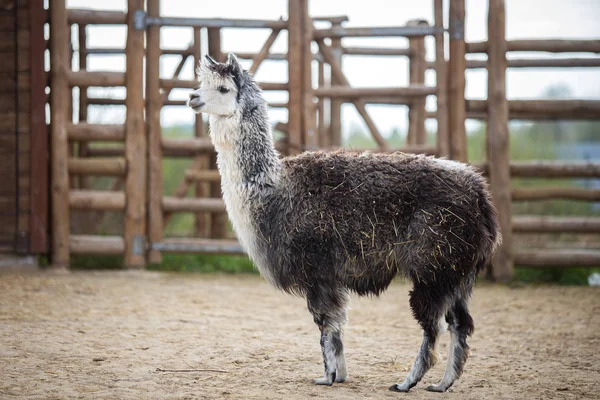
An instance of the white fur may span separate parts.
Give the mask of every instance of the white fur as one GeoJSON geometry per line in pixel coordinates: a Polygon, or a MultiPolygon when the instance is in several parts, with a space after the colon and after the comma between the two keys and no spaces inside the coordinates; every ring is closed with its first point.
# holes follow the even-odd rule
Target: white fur
{"type": "Polygon", "coordinates": [[[210,137],[217,151],[217,164],[221,177],[221,185],[224,201],[229,218],[240,243],[257,266],[262,276],[268,281],[275,285],[274,277],[264,263],[263,256],[259,251],[257,245],[258,236],[257,229],[251,217],[251,192],[253,188],[244,184],[240,168],[239,155],[230,138],[236,137],[239,133],[240,120],[241,116],[239,112],[229,117],[210,115],[210,137]]]}

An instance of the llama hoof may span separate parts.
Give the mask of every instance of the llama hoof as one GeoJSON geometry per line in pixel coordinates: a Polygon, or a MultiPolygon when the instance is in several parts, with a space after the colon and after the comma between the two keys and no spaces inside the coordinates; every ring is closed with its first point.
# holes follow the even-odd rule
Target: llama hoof
{"type": "Polygon", "coordinates": [[[439,385],[431,385],[426,388],[427,391],[434,392],[442,393],[447,391],[450,388],[439,385]]]}
{"type": "Polygon", "coordinates": [[[325,376],[321,378],[315,379],[314,382],[317,385],[325,385],[332,386],[335,381],[337,381],[335,372],[330,376],[325,376]]]}
{"type": "Polygon", "coordinates": [[[347,376],[336,376],[335,381],[337,383],[342,383],[346,381],[347,380],[347,376]]]}
{"type": "Polygon", "coordinates": [[[396,384],[395,384],[389,387],[390,392],[391,391],[400,392],[406,393],[409,392],[410,388],[410,387],[402,385],[396,384]]]}

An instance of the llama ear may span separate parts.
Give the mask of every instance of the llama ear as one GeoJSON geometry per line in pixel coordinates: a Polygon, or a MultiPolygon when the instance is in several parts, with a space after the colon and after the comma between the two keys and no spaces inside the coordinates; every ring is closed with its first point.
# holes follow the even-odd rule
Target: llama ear
{"type": "Polygon", "coordinates": [[[217,61],[213,59],[210,55],[206,55],[205,57],[206,65],[209,66],[213,66],[217,65],[217,61]]]}
{"type": "Polygon", "coordinates": [[[227,59],[227,64],[230,68],[231,72],[239,87],[244,85],[245,78],[244,71],[235,54],[229,52],[227,59]]]}

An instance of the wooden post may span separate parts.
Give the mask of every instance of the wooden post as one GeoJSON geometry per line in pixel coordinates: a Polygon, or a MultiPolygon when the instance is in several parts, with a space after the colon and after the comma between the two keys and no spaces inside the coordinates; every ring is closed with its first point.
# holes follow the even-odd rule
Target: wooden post
{"type": "MultiPolygon", "coordinates": [[[[146,79],[146,94],[147,98],[146,109],[149,154],[148,195],[148,239],[150,244],[163,241],[164,219],[162,207],[163,189],[163,179],[162,162],[163,158],[161,142],[161,116],[162,100],[159,81],[160,75],[160,26],[152,25],[147,28],[146,79]]],[[[160,17],[160,0],[147,0],[147,11],[149,17],[160,17]]],[[[151,250],[148,254],[148,261],[152,264],[162,263],[162,256],[159,251],[151,250]]]]}
{"type": "MultiPolygon", "coordinates": [[[[425,97],[419,97],[412,100],[409,106],[409,126],[407,140],[407,145],[422,145],[426,143],[425,119],[425,97]]],[[[409,38],[410,55],[409,60],[409,77],[410,85],[417,84],[423,85],[425,81],[426,60],[425,59],[425,42],[423,36],[418,36],[409,38]]],[[[407,26],[419,26],[423,24],[427,24],[427,22],[422,20],[414,20],[408,22],[407,26]]]]}
{"type": "MultiPolygon", "coordinates": [[[[228,230],[228,218],[226,213],[220,212],[211,212],[211,219],[210,232],[212,238],[225,238],[228,230]]],[[[219,28],[208,28],[208,46],[209,54],[218,61],[224,62],[225,58],[221,51],[221,32],[219,28]]],[[[215,198],[219,198],[222,196],[221,187],[219,182],[214,182],[210,184],[210,197],[215,198]]],[[[216,169],[216,154],[211,152],[210,161],[210,169],[216,169]]]]}
{"type": "Polygon", "coordinates": [[[69,196],[68,155],[68,140],[67,135],[69,88],[68,80],[69,64],[69,26],[65,0],[53,0],[50,7],[51,25],[51,98],[51,161],[52,215],[51,219],[52,225],[52,266],[59,268],[66,268],[69,264],[69,229],[70,219],[69,196]]]}
{"type": "MultiPolygon", "coordinates": [[[[81,23],[78,27],[79,59],[79,70],[83,71],[87,70],[87,37],[86,30],[87,26],[81,23]]],[[[87,87],[81,86],[79,89],[79,106],[78,117],[79,123],[86,122],[88,117],[88,104],[87,87]]],[[[78,157],[87,157],[88,143],[87,141],[78,141],[78,157]]],[[[90,178],[85,176],[79,176],[79,189],[86,189],[90,187],[90,178]]]]}
{"type": "Polygon", "coordinates": [[[312,148],[318,144],[317,140],[316,123],[316,107],[313,101],[312,74],[312,65],[313,57],[311,49],[312,39],[314,29],[312,20],[309,13],[308,4],[309,0],[302,0],[303,36],[303,83],[304,87],[303,104],[303,131],[304,137],[303,144],[305,147],[312,148]]]}
{"type": "MultiPolygon", "coordinates": [[[[197,69],[201,60],[201,32],[200,28],[194,28],[194,34],[193,47],[192,51],[194,64],[194,78],[198,80],[197,69]]],[[[207,233],[206,213],[195,213],[195,232],[197,237],[207,237],[208,231],[207,233]]],[[[194,133],[196,137],[204,137],[204,128],[202,114],[195,114],[195,118],[194,133]]],[[[198,198],[203,198],[208,191],[208,185],[204,182],[195,182],[195,196],[198,198]]],[[[198,154],[197,159],[200,164],[200,169],[204,169],[208,168],[207,156],[199,155],[198,154]]]]}
{"type": "Polygon", "coordinates": [[[302,150],[302,134],[303,126],[302,122],[303,110],[303,50],[303,8],[300,0],[288,0],[288,89],[289,93],[288,108],[288,145],[287,154],[296,154],[302,150]]]}
{"type": "MultiPolygon", "coordinates": [[[[333,146],[342,146],[342,141],[341,114],[341,110],[343,102],[339,99],[330,99],[330,144],[333,146]]],[[[343,51],[341,42],[341,38],[333,38],[331,41],[331,49],[334,57],[342,70],[343,64],[343,51]]],[[[332,71],[330,79],[331,85],[340,85],[344,83],[338,80],[332,71]]],[[[331,25],[333,29],[341,27],[341,23],[335,23],[331,25]]]]}
{"type": "Polygon", "coordinates": [[[451,158],[463,162],[467,161],[466,135],[465,124],[466,115],[465,94],[465,75],[466,69],[464,25],[465,27],[465,0],[450,0],[449,27],[449,33],[450,39],[449,52],[449,65],[447,78],[448,84],[448,100],[450,143],[450,154],[451,158]]]}
{"type": "Polygon", "coordinates": [[[125,266],[129,268],[144,268],[146,260],[145,238],[146,234],[145,226],[146,210],[146,135],[144,119],[143,78],[144,43],[144,30],[137,30],[134,26],[134,11],[144,9],[144,0],[128,0],[128,24],[126,48],[126,127],[125,154],[128,166],[125,186],[126,204],[124,227],[125,254],[124,261],[125,266]]]}
{"type": "Polygon", "coordinates": [[[43,0],[32,0],[30,4],[30,65],[31,69],[30,76],[31,81],[30,88],[31,113],[30,118],[31,140],[30,163],[31,167],[30,194],[30,249],[31,253],[47,253],[49,249],[48,242],[48,186],[48,133],[45,116],[46,100],[45,88],[46,82],[44,67],[44,23],[46,16],[43,0]]]}
{"type": "MultiPolygon", "coordinates": [[[[320,98],[317,106],[318,118],[318,131],[317,135],[318,143],[319,147],[323,148],[331,146],[329,139],[328,130],[325,124],[325,104],[327,100],[326,98],[320,98]]],[[[318,87],[325,87],[325,72],[324,68],[325,64],[320,59],[318,62],[318,87]]]]}
{"type": "Polygon", "coordinates": [[[439,157],[448,157],[450,153],[449,149],[448,124],[448,104],[447,99],[448,93],[447,82],[447,63],[445,57],[445,35],[442,30],[444,26],[443,21],[443,0],[434,0],[434,10],[435,26],[441,31],[435,35],[435,49],[436,54],[435,63],[436,78],[437,94],[436,93],[437,105],[436,115],[437,123],[437,145],[439,157]]]}
{"type": "Polygon", "coordinates": [[[512,226],[510,162],[510,155],[508,121],[508,103],[506,97],[506,70],[507,66],[506,53],[507,45],[505,35],[505,7],[504,0],[489,0],[488,19],[488,112],[487,135],[487,152],[492,195],[496,207],[499,213],[500,226],[503,237],[503,243],[497,251],[495,256],[491,275],[496,280],[505,282],[511,280],[513,275],[513,263],[511,251],[512,239],[512,226]]]}

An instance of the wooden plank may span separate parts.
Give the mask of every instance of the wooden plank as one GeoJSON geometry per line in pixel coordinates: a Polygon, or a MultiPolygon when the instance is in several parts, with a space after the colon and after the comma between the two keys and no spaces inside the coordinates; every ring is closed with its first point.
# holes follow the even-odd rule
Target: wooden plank
{"type": "MultiPolygon", "coordinates": [[[[195,225],[195,235],[199,237],[210,237],[209,226],[205,213],[197,213],[195,216],[194,227],[195,225]]],[[[193,45],[193,49],[192,53],[194,58],[194,65],[198,66],[201,61],[201,51],[202,41],[200,28],[194,28],[193,45]]],[[[194,134],[197,139],[205,136],[202,114],[195,114],[194,134]]],[[[201,182],[197,182],[194,189],[196,198],[202,198],[209,194],[209,186],[201,182]]],[[[196,161],[200,163],[200,168],[208,168],[209,164],[209,158],[205,155],[196,155],[196,161]]],[[[198,68],[194,68],[194,78],[198,81],[198,68]]],[[[156,242],[156,240],[152,240],[152,242],[156,242]]]]}
{"type": "MultiPolygon", "coordinates": [[[[160,115],[162,104],[159,81],[160,75],[160,28],[156,26],[149,26],[147,32],[146,82],[147,100],[146,108],[148,137],[149,159],[148,190],[148,218],[147,225],[149,243],[161,241],[163,237],[164,223],[162,207],[163,185],[163,177],[162,164],[163,156],[161,138],[161,120],[160,115]]],[[[157,18],[160,14],[160,0],[147,0],[148,16],[157,18]]],[[[162,263],[162,257],[160,251],[150,250],[148,254],[148,261],[152,264],[162,263]]]]}
{"type": "Polygon", "coordinates": [[[69,200],[68,200],[70,207],[74,209],[95,210],[121,210],[125,209],[126,201],[125,193],[121,192],[111,191],[81,190],[71,190],[69,193],[69,200]]]}
{"type": "Polygon", "coordinates": [[[513,232],[524,233],[600,233],[600,218],[596,217],[563,217],[541,216],[514,216],[512,223],[513,232]]]}
{"type": "MultiPolygon", "coordinates": [[[[509,119],[526,119],[530,118],[537,119],[600,119],[600,101],[596,100],[570,99],[564,100],[512,100],[508,101],[509,115],[509,119]]],[[[469,112],[477,112],[484,111],[487,105],[485,100],[466,100],[466,107],[469,112]]]]}
{"type": "Polygon", "coordinates": [[[465,102],[465,77],[466,67],[464,30],[465,26],[465,0],[454,0],[450,2],[449,21],[449,33],[450,43],[449,47],[448,82],[448,104],[450,143],[450,158],[463,162],[467,161],[466,131],[465,124],[466,115],[465,102]]]}
{"type": "MultiPolygon", "coordinates": [[[[448,108],[448,92],[447,63],[445,57],[445,36],[443,31],[435,34],[435,64],[437,93],[436,95],[437,107],[435,115],[437,122],[437,136],[436,141],[438,149],[439,155],[443,157],[449,157],[450,154],[448,108]]],[[[434,13],[435,25],[439,30],[443,29],[443,23],[444,17],[442,0],[434,0],[434,13]]]]}
{"type": "Polygon", "coordinates": [[[112,255],[119,255],[124,253],[125,246],[123,238],[119,236],[105,236],[83,235],[70,235],[70,249],[71,253],[76,254],[112,255]]]}
{"type": "Polygon", "coordinates": [[[164,212],[225,212],[225,206],[223,200],[218,198],[190,198],[168,197],[164,197],[162,203],[164,212]]]}
{"type": "Polygon", "coordinates": [[[68,159],[69,173],[72,175],[84,175],[107,176],[117,176],[121,177],[125,175],[126,169],[125,158],[82,158],[72,157],[68,159]]]}
{"type": "Polygon", "coordinates": [[[302,139],[303,135],[302,116],[303,92],[303,54],[302,49],[303,37],[302,6],[301,2],[294,0],[288,0],[288,75],[289,89],[288,112],[288,149],[287,154],[294,154],[298,153],[303,144],[302,139]]]}
{"type": "MultiPolygon", "coordinates": [[[[225,212],[214,212],[210,214],[210,236],[213,238],[222,238],[226,237],[228,229],[228,218],[225,212]]],[[[209,54],[212,54],[218,61],[223,62],[226,60],[221,50],[221,30],[219,29],[210,28],[208,31],[208,46],[209,54]]],[[[219,183],[212,183],[209,188],[210,190],[210,197],[215,198],[221,198],[221,187],[219,183]]],[[[209,165],[211,169],[216,169],[216,155],[213,151],[210,156],[209,165]]]]}
{"type": "Polygon", "coordinates": [[[69,28],[65,0],[53,0],[50,10],[51,19],[50,30],[50,36],[52,51],[50,55],[52,68],[51,93],[52,98],[51,117],[52,123],[51,158],[52,194],[52,265],[58,268],[63,268],[69,266],[69,225],[70,217],[69,200],[68,151],[67,125],[69,106],[68,102],[69,94],[68,79],[70,67],[69,62],[69,28]]]}
{"type": "MultiPolygon", "coordinates": [[[[512,177],[543,178],[600,178],[600,163],[588,162],[572,162],[550,161],[512,161],[510,164],[510,172],[512,177]]],[[[489,168],[487,163],[482,164],[480,163],[474,165],[486,175],[489,168]]]]}
{"type": "MultiPolygon", "coordinates": [[[[340,99],[334,98],[330,98],[330,128],[331,146],[341,146],[342,142],[341,108],[343,103],[340,99]]],[[[331,38],[331,52],[333,57],[342,69],[343,63],[343,58],[344,50],[342,46],[342,38],[331,38]]],[[[330,81],[330,85],[341,85],[344,83],[338,80],[336,76],[331,72],[330,81]]],[[[342,24],[332,24],[332,28],[340,28],[342,24]]]]}
{"type": "Polygon", "coordinates": [[[128,24],[127,13],[119,11],[106,11],[82,9],[68,9],[68,18],[69,24],[88,25],[119,25],[128,24]]]}
{"type": "Polygon", "coordinates": [[[200,253],[223,254],[243,255],[245,252],[237,240],[217,239],[166,238],[160,243],[153,243],[152,248],[160,249],[160,251],[170,253],[200,253]]]}
{"type": "Polygon", "coordinates": [[[72,71],[68,73],[69,85],[72,87],[110,87],[125,86],[126,82],[126,73],[110,71],[72,71]]]}
{"type": "Polygon", "coordinates": [[[309,14],[309,0],[301,0],[301,7],[303,28],[302,37],[302,50],[303,54],[302,59],[303,64],[302,68],[303,78],[303,91],[304,89],[302,110],[303,114],[303,126],[302,130],[304,135],[303,142],[306,146],[317,146],[316,117],[316,108],[314,103],[312,83],[312,65],[313,57],[311,49],[312,39],[314,28],[312,20],[309,14]]]}
{"type": "Polygon", "coordinates": [[[488,23],[488,39],[491,44],[488,56],[488,108],[487,139],[487,153],[490,169],[490,183],[493,200],[498,212],[499,222],[503,240],[496,252],[491,273],[494,279],[503,282],[511,281],[513,274],[513,263],[511,254],[512,244],[512,204],[511,200],[510,153],[508,122],[508,105],[506,97],[506,64],[505,13],[504,0],[489,0],[488,23]]]}
{"type": "MultiPolygon", "coordinates": [[[[422,145],[426,143],[425,118],[425,97],[413,99],[409,107],[409,126],[407,138],[407,145],[422,145]]],[[[424,85],[425,81],[426,54],[424,37],[410,37],[409,44],[411,51],[409,67],[409,81],[411,86],[416,85],[424,85]]],[[[423,20],[408,21],[407,26],[417,26],[427,25],[427,22],[423,20]]]]}
{"type": "Polygon", "coordinates": [[[186,180],[193,181],[200,181],[221,182],[221,177],[219,171],[215,170],[209,170],[187,169],[184,176],[186,180]]]}
{"type": "Polygon", "coordinates": [[[571,187],[546,187],[542,188],[512,188],[512,201],[531,201],[554,200],[559,199],[570,200],[589,201],[591,202],[600,201],[600,189],[587,189],[571,187]]]}
{"type": "Polygon", "coordinates": [[[84,122],[76,124],[68,123],[67,130],[69,140],[82,141],[122,142],[125,138],[125,125],[121,124],[92,124],[84,122]]]}
{"type": "Polygon", "coordinates": [[[124,225],[125,254],[124,259],[125,266],[129,268],[144,268],[146,261],[145,247],[146,227],[146,156],[147,150],[144,114],[143,80],[144,44],[144,31],[134,29],[134,11],[144,9],[144,0],[128,0],[128,29],[126,47],[126,87],[127,91],[126,106],[126,126],[125,157],[127,161],[127,173],[125,187],[127,202],[124,225]]]}
{"type": "Polygon", "coordinates": [[[214,148],[210,139],[211,138],[205,137],[199,138],[193,137],[195,138],[162,138],[161,142],[163,150],[168,151],[183,151],[196,153],[205,152],[212,152],[214,148]]]}
{"type": "Polygon", "coordinates": [[[596,267],[600,266],[600,251],[583,249],[564,249],[556,250],[540,249],[536,250],[519,251],[515,253],[514,260],[516,265],[526,267],[538,267],[542,268],[553,267],[596,267]]]}
{"type": "Polygon", "coordinates": [[[403,87],[366,87],[360,88],[350,87],[346,85],[336,85],[313,90],[315,97],[347,98],[350,99],[366,97],[379,97],[394,96],[418,98],[423,98],[426,96],[436,94],[436,88],[423,85],[424,84],[413,84],[403,87]]]}

